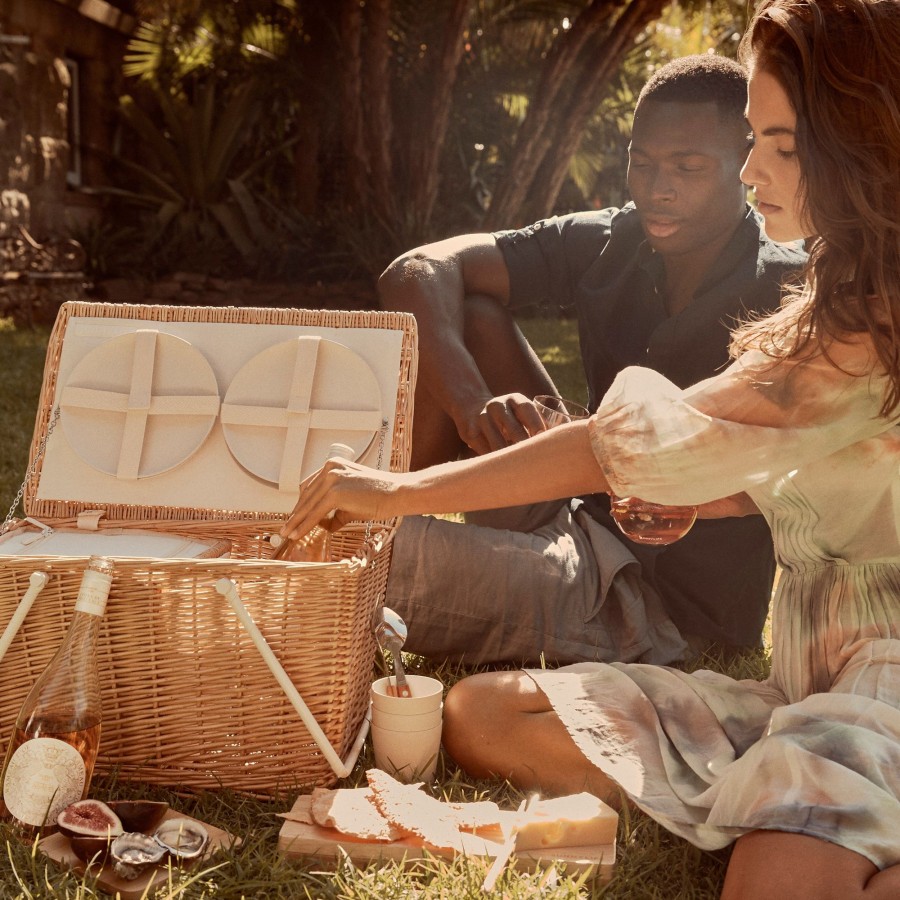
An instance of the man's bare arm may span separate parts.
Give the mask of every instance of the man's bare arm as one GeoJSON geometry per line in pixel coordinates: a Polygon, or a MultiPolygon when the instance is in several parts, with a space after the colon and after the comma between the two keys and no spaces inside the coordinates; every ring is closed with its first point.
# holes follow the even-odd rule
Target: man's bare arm
{"type": "Polygon", "coordinates": [[[470,234],[418,247],[398,257],[379,278],[378,289],[382,307],[412,313],[417,319],[420,350],[418,376],[427,391],[454,422],[462,440],[478,453],[489,449],[483,431],[486,426],[482,413],[493,395],[464,341],[465,301],[467,296],[486,295],[505,306],[509,299],[509,277],[504,258],[491,234],[470,234]]]}

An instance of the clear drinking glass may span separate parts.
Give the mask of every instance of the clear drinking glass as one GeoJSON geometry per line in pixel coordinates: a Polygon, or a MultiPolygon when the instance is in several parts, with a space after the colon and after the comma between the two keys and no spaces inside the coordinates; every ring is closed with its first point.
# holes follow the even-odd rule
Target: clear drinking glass
{"type": "Polygon", "coordinates": [[[619,529],[630,539],[639,543],[655,545],[671,544],[686,535],[697,519],[697,506],[668,506],[649,502],[637,497],[619,497],[611,494],[611,514],[619,529]]]}
{"type": "Polygon", "coordinates": [[[571,421],[588,417],[590,413],[584,406],[562,398],[550,395],[537,395],[533,401],[535,406],[540,413],[548,429],[571,421]]]}

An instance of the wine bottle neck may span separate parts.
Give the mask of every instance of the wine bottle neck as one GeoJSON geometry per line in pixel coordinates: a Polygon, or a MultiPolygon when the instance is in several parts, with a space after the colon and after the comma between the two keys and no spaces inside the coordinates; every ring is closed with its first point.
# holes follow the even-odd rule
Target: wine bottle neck
{"type": "Polygon", "coordinates": [[[75,605],[76,612],[99,617],[104,615],[107,600],[111,584],[111,575],[106,573],[88,569],[84,573],[75,605]]]}

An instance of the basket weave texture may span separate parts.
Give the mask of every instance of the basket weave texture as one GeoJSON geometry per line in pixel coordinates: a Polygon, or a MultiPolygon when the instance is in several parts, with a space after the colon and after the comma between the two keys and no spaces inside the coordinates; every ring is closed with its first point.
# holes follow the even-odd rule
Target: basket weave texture
{"type": "MultiPolygon", "coordinates": [[[[257,513],[119,505],[109,507],[100,527],[129,527],[231,541],[231,559],[117,559],[99,650],[104,719],[97,771],[116,771],[122,779],[192,789],[227,788],[261,796],[335,783],[335,775],[215,584],[222,576],[234,580],[244,604],[338,755],[345,757],[366,714],[375,650],[371,624],[383,600],[396,521],[350,524],[333,535],[331,562],[310,564],[273,561],[266,537],[279,527],[283,517],[257,513]]],[[[398,329],[403,335],[394,427],[389,449],[391,470],[408,470],[417,350],[414,318],[405,314],[242,308],[193,308],[68,302],[63,306],[51,336],[32,451],[35,457],[51,418],[58,359],[68,318],[79,315],[162,320],[318,325],[324,327],[398,329]]],[[[6,557],[0,560],[0,624],[9,621],[36,568],[51,575],[0,665],[0,739],[7,740],[23,698],[58,647],[72,611],[87,557],[6,557]]],[[[74,526],[78,512],[98,507],[93,501],[35,501],[40,462],[26,484],[26,513],[51,525],[74,526]]]]}

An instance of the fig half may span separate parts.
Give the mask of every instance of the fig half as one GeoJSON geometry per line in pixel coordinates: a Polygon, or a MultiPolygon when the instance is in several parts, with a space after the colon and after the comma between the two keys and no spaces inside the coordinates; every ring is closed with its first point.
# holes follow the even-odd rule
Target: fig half
{"type": "Polygon", "coordinates": [[[69,839],[71,848],[77,858],[86,864],[104,865],[109,858],[110,842],[107,838],[82,835],[76,835],[69,839]]]}
{"type": "Polygon", "coordinates": [[[74,802],[63,809],[57,817],[57,824],[61,832],[69,837],[82,836],[101,838],[107,841],[123,833],[123,825],[116,813],[106,804],[97,800],[87,799],[74,802]]]}
{"type": "Polygon", "coordinates": [[[162,801],[138,800],[118,800],[111,801],[107,804],[119,818],[125,832],[142,832],[150,834],[156,829],[169,808],[169,803],[162,801]]]}

